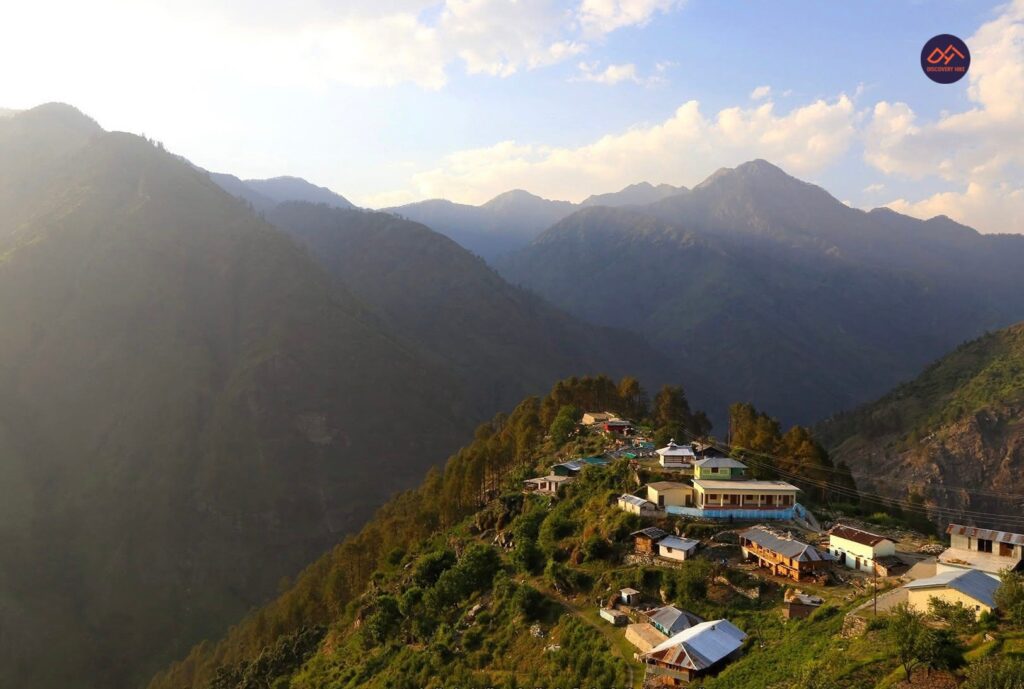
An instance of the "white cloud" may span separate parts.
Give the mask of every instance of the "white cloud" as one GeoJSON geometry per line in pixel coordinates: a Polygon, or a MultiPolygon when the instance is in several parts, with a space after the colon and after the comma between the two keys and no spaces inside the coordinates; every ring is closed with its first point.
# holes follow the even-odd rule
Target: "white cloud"
{"type": "Polygon", "coordinates": [[[718,167],[761,157],[774,161],[793,173],[806,175],[822,169],[845,152],[855,137],[856,112],[851,100],[843,94],[831,101],[820,100],[780,115],[769,102],[747,109],[737,107],[724,109],[711,118],[702,115],[698,101],[685,102],[665,121],[609,135],[577,148],[552,147],[507,141],[488,147],[462,151],[447,156],[438,167],[413,175],[405,198],[442,197],[469,203],[480,203],[510,188],[531,188],[549,197],[578,200],[600,189],[619,188],[640,179],[692,185],[718,167]]]}
{"type": "Polygon", "coordinates": [[[624,27],[646,24],[655,14],[669,12],[682,4],[681,0],[582,0],[578,12],[579,22],[587,33],[593,35],[602,35],[624,27]]]}
{"type": "Polygon", "coordinates": [[[96,0],[87,5],[76,0],[60,0],[44,3],[11,3],[0,26],[0,64],[23,64],[24,68],[14,79],[52,84],[74,83],[73,72],[110,78],[112,66],[142,75],[191,71],[192,80],[213,70],[255,79],[270,79],[272,84],[318,89],[336,83],[365,87],[412,83],[429,90],[446,85],[452,68],[499,77],[564,61],[586,51],[588,43],[622,27],[641,24],[678,4],[661,0],[622,0],[615,2],[588,0],[353,0],[342,2],[299,0],[285,4],[268,0],[151,0],[148,4],[123,0],[96,0]],[[45,33],[32,31],[26,27],[45,27],[45,33]]]}
{"type": "Polygon", "coordinates": [[[960,222],[985,232],[1020,233],[1024,231],[1021,219],[1024,218],[1024,187],[1006,183],[990,185],[971,181],[964,191],[941,192],[916,202],[910,202],[901,198],[886,204],[894,210],[924,219],[940,215],[946,215],[960,222]]]}
{"type": "Polygon", "coordinates": [[[881,183],[874,183],[867,186],[862,191],[867,194],[874,194],[882,191],[885,189],[885,185],[881,183]]]}
{"type": "Polygon", "coordinates": [[[603,70],[597,62],[591,63],[582,62],[578,65],[579,74],[572,80],[598,83],[608,85],[613,85],[624,82],[630,82],[642,85],[651,86],[665,83],[665,78],[659,75],[665,69],[657,70],[659,74],[647,77],[640,77],[636,67],[633,63],[619,64],[608,64],[603,70]]]}
{"type": "Polygon", "coordinates": [[[772,90],[769,85],[763,85],[757,87],[751,91],[750,96],[751,100],[761,100],[767,98],[771,95],[772,90]]]}
{"type": "Polygon", "coordinates": [[[1024,185],[1024,0],[1017,0],[1001,9],[1001,14],[981,27],[967,42],[972,55],[967,94],[972,104],[970,108],[957,113],[944,113],[934,121],[923,121],[907,103],[878,102],[865,133],[865,159],[883,173],[915,179],[936,178],[957,186],[957,191],[940,193],[916,202],[899,199],[891,205],[919,215],[937,210],[987,232],[1007,231],[1024,232],[1024,216],[1019,205],[1020,190],[1024,185]],[[980,205],[982,198],[991,207],[983,211],[980,205]]]}

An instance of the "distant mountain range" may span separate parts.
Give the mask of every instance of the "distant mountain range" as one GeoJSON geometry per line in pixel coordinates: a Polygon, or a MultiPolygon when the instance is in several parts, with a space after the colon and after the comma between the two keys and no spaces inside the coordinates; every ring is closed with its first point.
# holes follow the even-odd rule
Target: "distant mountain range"
{"type": "Polygon", "coordinates": [[[267,179],[253,179],[243,180],[233,175],[222,173],[209,173],[212,180],[228,193],[248,201],[256,211],[266,211],[280,203],[288,201],[303,201],[313,203],[320,203],[339,208],[356,208],[353,204],[342,196],[325,187],[317,186],[301,178],[284,176],[267,179]]]}
{"type": "Polygon", "coordinates": [[[580,204],[545,199],[521,190],[506,192],[479,206],[460,204],[444,200],[429,200],[386,209],[385,211],[407,219],[422,223],[443,234],[490,262],[525,246],[550,226],[582,208],[599,205],[611,207],[651,203],[686,190],[665,184],[655,186],[644,182],[629,186],[617,192],[590,196],[580,204]]]}
{"type": "Polygon", "coordinates": [[[1020,532],[1024,527],[1021,519],[1024,490],[1024,323],[983,336],[962,346],[927,368],[920,376],[861,408],[839,415],[817,426],[817,434],[831,449],[833,457],[849,466],[860,489],[896,500],[931,506],[936,522],[956,522],[1020,532]]]}
{"type": "Polygon", "coordinates": [[[0,460],[0,686],[116,689],[137,686],[157,668],[203,638],[214,637],[275,592],[277,584],[361,525],[387,497],[416,483],[480,422],[514,398],[539,392],[564,375],[638,370],[660,377],[677,368],[638,336],[582,323],[504,280],[461,247],[422,226],[384,214],[352,210],[342,197],[297,179],[246,181],[209,174],[141,137],[108,132],[70,106],[50,104],[0,120],[0,460]],[[309,198],[322,204],[276,202],[285,198],[309,198]],[[222,191],[231,186],[245,203],[222,191]]]}
{"type": "Polygon", "coordinates": [[[808,423],[881,394],[967,338],[1024,319],[1024,236],[983,235],[943,217],[920,221],[885,209],[866,212],[847,207],[819,187],[797,180],[763,160],[717,172],[691,191],[682,191],[645,206],[584,208],[566,217],[522,249],[497,260],[494,265],[504,276],[592,323],[633,329],[710,380],[718,397],[751,401],[790,422],[808,423]]]}

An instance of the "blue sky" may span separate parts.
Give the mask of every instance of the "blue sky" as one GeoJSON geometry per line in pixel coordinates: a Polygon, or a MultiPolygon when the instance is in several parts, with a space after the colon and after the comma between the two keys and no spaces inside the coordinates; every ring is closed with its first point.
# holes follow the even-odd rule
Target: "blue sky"
{"type": "Polygon", "coordinates": [[[436,196],[476,203],[516,186],[547,197],[575,200],[642,180],[691,186],[718,168],[762,156],[858,207],[887,205],[925,218],[942,212],[985,231],[1024,231],[1024,3],[959,2],[769,3],[656,0],[350,0],[346,2],[243,0],[100,0],[87,6],[64,0],[15,8],[0,29],[0,61],[22,68],[0,72],[0,104],[17,108],[52,100],[71,102],[110,128],[146,133],[206,168],[254,178],[290,173],[333,188],[360,204],[379,206],[436,196]],[[925,78],[918,63],[922,43],[939,32],[966,38],[974,59],[969,75],[955,85],[938,85],[925,78]]]}

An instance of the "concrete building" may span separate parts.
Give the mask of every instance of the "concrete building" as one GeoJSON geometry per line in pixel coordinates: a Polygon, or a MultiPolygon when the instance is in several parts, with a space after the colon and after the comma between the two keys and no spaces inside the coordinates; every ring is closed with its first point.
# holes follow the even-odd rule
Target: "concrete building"
{"type": "Polygon", "coordinates": [[[837,562],[851,569],[875,574],[876,559],[895,556],[895,541],[887,537],[850,526],[842,525],[837,525],[829,531],[829,551],[837,562]]]}
{"type": "Polygon", "coordinates": [[[904,585],[908,592],[908,606],[920,612],[928,612],[931,599],[937,598],[951,604],[959,604],[974,612],[976,617],[995,608],[994,595],[1000,583],[983,571],[960,569],[940,573],[933,577],[914,581],[904,585]]]}
{"type": "Polygon", "coordinates": [[[661,509],[671,506],[688,506],[693,504],[693,490],[691,485],[687,483],[668,481],[659,481],[648,484],[646,488],[647,500],[655,504],[661,509]]]}
{"type": "Polygon", "coordinates": [[[1021,570],[1024,557],[1024,535],[954,524],[950,524],[947,529],[951,544],[949,548],[939,555],[937,566],[937,573],[968,569],[980,570],[995,578],[1004,569],[1015,571],[1021,570]]]}

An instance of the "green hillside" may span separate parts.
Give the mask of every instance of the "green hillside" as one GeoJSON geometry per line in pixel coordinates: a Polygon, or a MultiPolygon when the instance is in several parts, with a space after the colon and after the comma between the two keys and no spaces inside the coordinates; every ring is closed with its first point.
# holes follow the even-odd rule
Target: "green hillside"
{"type": "MultiPolygon", "coordinates": [[[[473,440],[419,488],[384,505],[373,522],[304,571],[279,599],[248,616],[218,643],[204,643],[151,682],[149,689],[201,689],[483,686],[488,687],[641,687],[644,672],[621,628],[609,625],[596,613],[624,587],[636,588],[652,604],[673,604],[708,619],[727,618],[748,634],[742,657],[699,685],[713,689],[894,688],[902,673],[894,640],[901,632],[885,618],[871,621],[859,607],[870,599],[870,587],[801,585],[802,590],[822,596],[826,603],[806,620],[783,621],[781,607],[787,582],[738,565],[734,531],[744,525],[663,518],[653,522],[617,509],[616,496],[660,475],[649,467],[635,470],[625,458],[585,469],[558,499],[520,492],[520,482],[566,457],[595,454],[609,447],[604,437],[581,431],[563,443],[544,433],[567,404],[580,408],[628,404],[609,380],[587,379],[561,382],[545,399],[530,399],[478,429],[473,440]],[[653,523],[703,541],[701,555],[673,567],[628,562],[632,531],[653,523]]],[[[942,637],[953,661],[934,661],[936,669],[978,659],[1004,648],[1008,657],[1024,636],[1013,624],[992,622],[962,624],[954,637],[942,637]]],[[[928,670],[930,680],[950,681],[949,672],[928,670]]],[[[658,404],[643,416],[657,418],[667,408],[658,404]]],[[[825,457],[818,468],[832,467],[825,457]]]]}
{"type": "Polygon", "coordinates": [[[1018,325],[982,336],[963,345],[927,368],[921,375],[870,404],[820,423],[815,434],[853,471],[859,485],[898,499],[914,498],[935,507],[935,516],[1018,530],[1019,498],[1024,482],[1024,325],[1018,325]]]}

